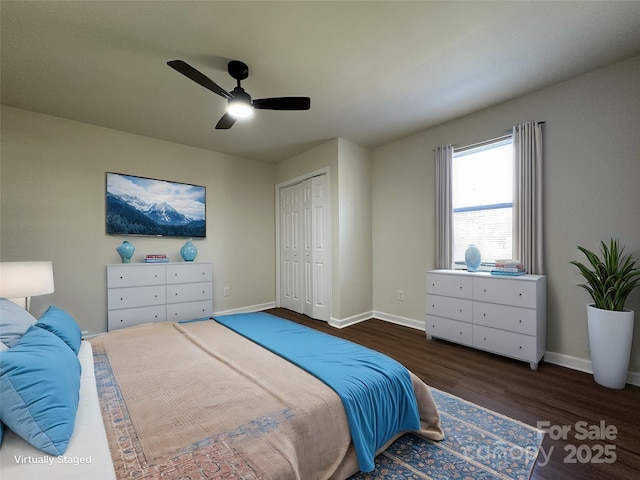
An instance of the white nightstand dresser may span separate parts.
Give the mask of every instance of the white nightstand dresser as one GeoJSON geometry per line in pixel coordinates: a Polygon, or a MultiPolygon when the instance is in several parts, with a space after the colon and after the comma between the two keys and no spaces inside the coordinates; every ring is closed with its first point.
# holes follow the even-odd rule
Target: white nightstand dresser
{"type": "Polygon", "coordinates": [[[180,321],[210,316],[213,308],[212,301],[213,296],[212,283],[212,264],[199,262],[119,264],[107,265],[108,309],[108,331],[149,322],[180,321]]]}
{"type": "Polygon", "coordinates": [[[536,370],[546,348],[546,277],[541,275],[499,276],[484,272],[471,273],[453,270],[435,270],[426,272],[426,321],[425,325],[427,338],[436,337],[528,362],[532,370],[536,370]]]}

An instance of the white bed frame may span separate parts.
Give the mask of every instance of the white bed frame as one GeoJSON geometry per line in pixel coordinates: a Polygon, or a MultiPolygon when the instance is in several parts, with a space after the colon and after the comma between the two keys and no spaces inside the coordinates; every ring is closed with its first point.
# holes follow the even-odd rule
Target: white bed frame
{"type": "Polygon", "coordinates": [[[10,480],[112,480],[116,479],[99,405],[95,378],[92,347],[88,341],[82,341],[78,356],[82,367],[79,405],[73,434],[65,454],[58,457],[40,451],[6,428],[0,450],[0,478],[10,480]]]}

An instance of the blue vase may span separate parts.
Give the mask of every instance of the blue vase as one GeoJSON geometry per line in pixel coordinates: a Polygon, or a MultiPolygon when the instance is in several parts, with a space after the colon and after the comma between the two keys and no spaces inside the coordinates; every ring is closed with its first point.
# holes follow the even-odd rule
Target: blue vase
{"type": "Polygon", "coordinates": [[[195,258],[197,254],[197,248],[189,241],[182,246],[180,253],[184,261],[189,262],[193,261],[195,258]]]}
{"type": "Polygon", "coordinates": [[[119,254],[123,263],[130,263],[130,260],[133,255],[135,251],[135,247],[131,243],[127,241],[123,241],[121,245],[116,248],[117,253],[119,254]]]}
{"type": "Polygon", "coordinates": [[[465,261],[467,268],[468,272],[475,272],[479,271],[480,266],[481,262],[481,253],[478,248],[474,245],[470,245],[465,252],[465,261]]]}

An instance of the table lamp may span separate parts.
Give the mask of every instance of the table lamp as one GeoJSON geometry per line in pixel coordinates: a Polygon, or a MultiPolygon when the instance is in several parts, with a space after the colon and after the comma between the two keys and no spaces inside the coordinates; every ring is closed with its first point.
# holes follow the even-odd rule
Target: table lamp
{"type": "Polygon", "coordinates": [[[6,298],[23,307],[28,311],[30,306],[30,297],[35,296],[49,294],[54,292],[54,288],[53,269],[51,261],[38,261],[34,262],[0,262],[0,297],[6,298]]]}

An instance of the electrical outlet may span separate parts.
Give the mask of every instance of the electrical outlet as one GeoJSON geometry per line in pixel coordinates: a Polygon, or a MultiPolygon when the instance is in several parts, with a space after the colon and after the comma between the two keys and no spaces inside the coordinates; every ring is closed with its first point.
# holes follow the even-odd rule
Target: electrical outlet
{"type": "Polygon", "coordinates": [[[230,291],[229,287],[224,287],[223,292],[223,296],[227,297],[228,296],[230,295],[230,291]]]}
{"type": "Polygon", "coordinates": [[[404,291],[402,290],[397,290],[397,300],[402,301],[404,301],[404,291]]]}

